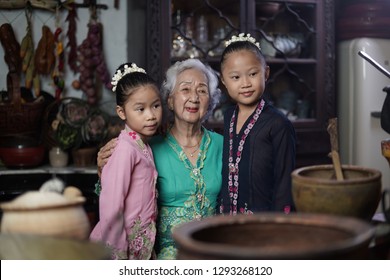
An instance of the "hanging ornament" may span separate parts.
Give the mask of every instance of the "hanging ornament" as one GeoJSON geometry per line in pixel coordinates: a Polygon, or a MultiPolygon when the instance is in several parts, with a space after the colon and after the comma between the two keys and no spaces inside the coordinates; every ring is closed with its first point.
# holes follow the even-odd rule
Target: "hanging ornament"
{"type": "Polygon", "coordinates": [[[67,58],[69,67],[74,73],[78,73],[79,71],[78,63],[77,58],[77,44],[76,33],[77,27],[76,23],[77,17],[77,11],[76,7],[74,3],[70,3],[72,4],[69,4],[68,15],[67,14],[66,20],[68,23],[68,29],[67,34],[68,42],[66,47],[69,48],[68,56],[67,58]]]}
{"type": "Polygon", "coordinates": [[[57,5],[56,14],[56,19],[55,21],[56,25],[56,29],[54,33],[55,55],[55,66],[52,74],[52,78],[55,86],[55,97],[56,101],[61,99],[61,95],[64,89],[65,82],[64,81],[64,51],[62,39],[61,37],[62,29],[60,26],[60,18],[59,11],[60,7],[58,6],[57,5]]]}
{"type": "Polygon", "coordinates": [[[92,6],[90,20],[88,24],[88,32],[86,37],[78,48],[78,52],[79,70],[80,74],[79,79],[81,89],[85,94],[87,98],[87,102],[91,105],[96,105],[99,100],[98,90],[100,85],[104,85],[108,89],[112,88],[110,75],[105,62],[103,48],[103,25],[98,21],[96,11],[96,6],[92,6]]]}

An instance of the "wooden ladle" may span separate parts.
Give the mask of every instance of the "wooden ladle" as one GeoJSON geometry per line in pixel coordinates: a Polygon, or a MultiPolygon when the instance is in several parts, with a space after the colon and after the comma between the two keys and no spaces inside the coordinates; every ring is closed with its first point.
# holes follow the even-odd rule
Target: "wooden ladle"
{"type": "Polygon", "coordinates": [[[331,151],[330,155],[332,159],[333,165],[335,172],[337,181],[338,180],[344,180],[344,178],[341,166],[339,154],[338,149],[338,133],[337,122],[337,118],[333,118],[329,120],[329,124],[328,125],[327,130],[330,135],[331,151]]]}

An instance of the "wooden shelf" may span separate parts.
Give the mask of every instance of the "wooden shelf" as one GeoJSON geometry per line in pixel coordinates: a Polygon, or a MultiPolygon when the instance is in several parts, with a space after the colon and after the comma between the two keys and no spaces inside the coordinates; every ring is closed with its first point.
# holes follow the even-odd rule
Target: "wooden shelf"
{"type": "Polygon", "coordinates": [[[48,166],[38,166],[40,167],[33,168],[13,169],[2,167],[0,167],[0,175],[16,175],[37,174],[91,174],[97,174],[97,166],[85,167],[70,166],[59,168],[48,166]]]}

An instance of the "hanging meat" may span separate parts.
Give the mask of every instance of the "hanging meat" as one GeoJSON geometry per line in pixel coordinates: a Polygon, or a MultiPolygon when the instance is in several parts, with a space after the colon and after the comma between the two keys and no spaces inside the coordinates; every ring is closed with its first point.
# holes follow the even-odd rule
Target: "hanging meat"
{"type": "Polygon", "coordinates": [[[108,89],[111,89],[110,76],[104,59],[103,46],[103,25],[95,20],[91,20],[88,26],[88,32],[87,36],[78,48],[78,52],[79,70],[80,74],[79,79],[81,90],[86,94],[88,103],[95,106],[99,100],[97,85],[102,84],[108,89]]]}
{"type": "Polygon", "coordinates": [[[0,39],[2,46],[3,44],[4,52],[4,59],[7,64],[9,68],[9,72],[14,73],[18,73],[18,75],[21,71],[21,60],[19,55],[20,53],[20,45],[16,39],[12,26],[8,23],[5,23],[1,25],[0,30],[0,39]]]}
{"type": "MultiPolygon", "coordinates": [[[[39,80],[38,75],[35,70],[34,53],[35,52],[34,47],[32,31],[31,16],[31,11],[26,11],[26,18],[27,24],[26,33],[22,40],[20,50],[20,57],[22,60],[22,70],[25,75],[25,87],[31,90],[34,78],[39,80]]],[[[35,80],[35,84],[37,83],[35,80]]]]}
{"type": "Polygon", "coordinates": [[[62,29],[58,26],[54,34],[55,44],[55,59],[56,57],[55,66],[53,72],[52,77],[55,87],[55,97],[58,101],[59,100],[61,99],[61,95],[64,89],[65,83],[63,76],[64,76],[64,55],[63,44],[61,40],[60,35],[62,33],[62,29]]]}
{"type": "Polygon", "coordinates": [[[51,31],[49,27],[43,24],[42,29],[42,36],[38,44],[37,48],[35,52],[35,68],[37,72],[42,75],[50,75],[55,63],[55,42],[54,35],[51,31]]]}

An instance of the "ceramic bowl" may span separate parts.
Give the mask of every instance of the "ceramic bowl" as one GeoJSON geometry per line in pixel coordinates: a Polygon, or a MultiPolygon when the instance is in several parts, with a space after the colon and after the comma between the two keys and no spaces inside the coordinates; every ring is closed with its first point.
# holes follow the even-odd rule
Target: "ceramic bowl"
{"type": "Polygon", "coordinates": [[[281,54],[287,57],[298,57],[301,53],[302,46],[304,42],[303,34],[297,33],[293,33],[289,34],[281,34],[267,35],[267,37],[260,39],[260,43],[262,50],[263,54],[268,57],[275,57],[281,54]]]}
{"type": "Polygon", "coordinates": [[[17,136],[6,136],[0,137],[0,159],[6,167],[13,168],[33,167],[38,166],[43,162],[45,155],[45,147],[38,140],[31,136],[26,136],[21,135],[17,136]]]}

